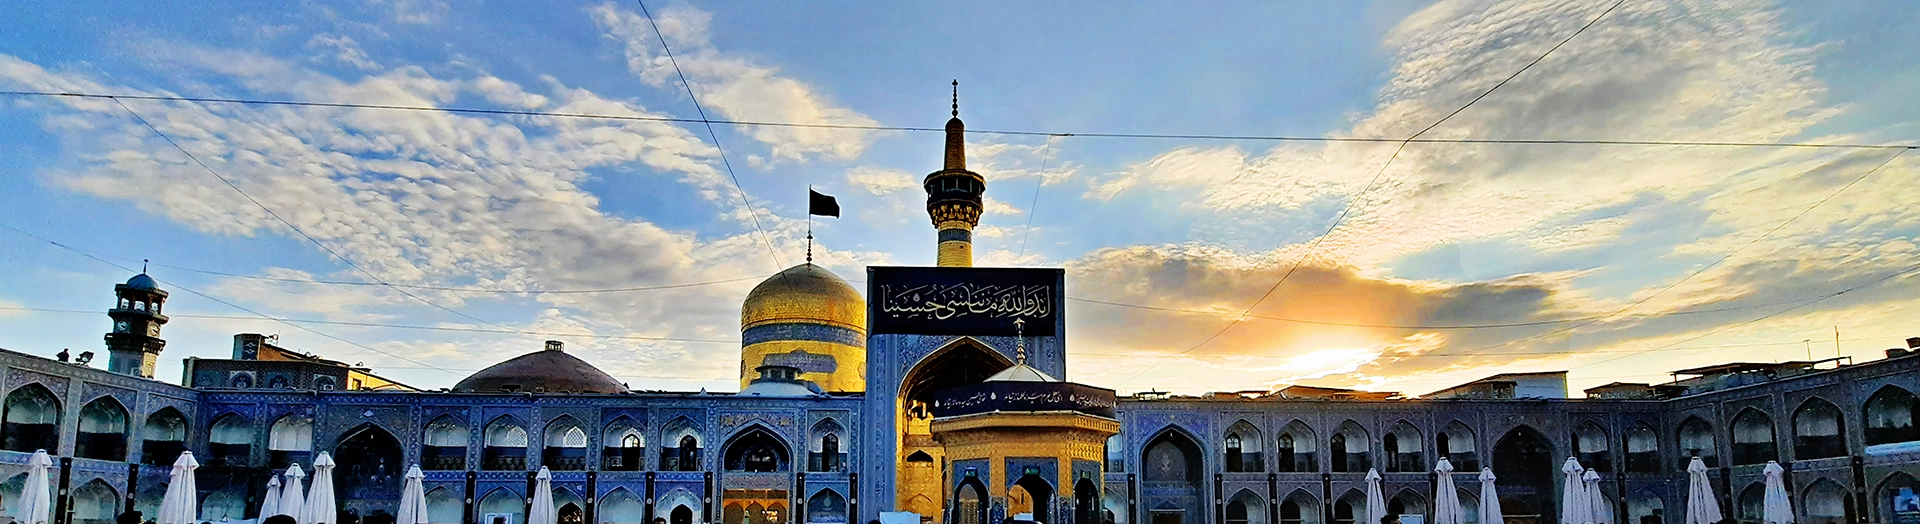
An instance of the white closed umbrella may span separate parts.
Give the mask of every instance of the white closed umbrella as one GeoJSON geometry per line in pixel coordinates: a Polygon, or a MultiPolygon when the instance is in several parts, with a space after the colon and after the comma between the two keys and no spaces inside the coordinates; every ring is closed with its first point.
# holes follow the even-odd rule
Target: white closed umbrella
{"type": "Polygon", "coordinates": [[[1794,516],[1789,496],[1785,488],[1783,478],[1784,470],[1776,461],[1769,461],[1764,470],[1764,497],[1763,518],[1764,524],[1789,524],[1794,522],[1794,516]]]}
{"type": "Polygon", "coordinates": [[[36,450],[29,459],[27,478],[23,487],[20,502],[16,504],[13,518],[18,522],[26,524],[44,524],[51,519],[52,493],[49,476],[52,463],[50,456],[43,450],[36,450]]]}
{"type": "Polygon", "coordinates": [[[423,485],[424,473],[417,465],[413,465],[407,471],[401,499],[400,498],[396,524],[424,524],[428,523],[427,507],[423,485]]]}
{"type": "Polygon", "coordinates": [[[297,463],[289,465],[284,474],[286,480],[282,488],[282,496],[280,504],[276,509],[276,515],[285,515],[294,518],[297,524],[306,524],[301,522],[304,515],[305,497],[304,493],[305,488],[302,484],[305,474],[297,463]]]}
{"type": "Polygon", "coordinates": [[[173,465],[156,521],[160,524],[193,524],[198,522],[199,513],[197,492],[194,471],[199,465],[190,452],[183,452],[173,465]]]}
{"type": "Polygon", "coordinates": [[[1697,456],[1692,458],[1687,468],[1688,476],[1688,492],[1684,524],[1715,524],[1722,520],[1722,514],[1707,474],[1708,470],[1701,459],[1697,456]]]}
{"type": "Polygon", "coordinates": [[[261,505],[259,509],[258,518],[263,520],[268,517],[276,515],[282,494],[281,489],[281,485],[278,474],[270,472],[268,480],[266,484],[266,490],[262,497],[261,505]]]}
{"type": "Polygon", "coordinates": [[[332,474],[335,464],[328,453],[320,452],[314,460],[314,472],[305,506],[299,524],[333,524],[337,522],[336,503],[332,482],[332,474]]]}
{"type": "Polygon", "coordinates": [[[551,473],[544,465],[536,475],[536,484],[532,498],[531,508],[527,516],[527,524],[557,524],[557,509],[553,500],[551,482],[551,473]]]}
{"type": "Polygon", "coordinates": [[[1600,488],[1601,477],[1596,471],[1588,469],[1583,477],[1586,495],[1590,505],[1593,522],[1597,524],[1611,524],[1612,518],[1612,512],[1600,488]]]}
{"type": "Polygon", "coordinates": [[[1378,524],[1387,514],[1386,506],[1381,486],[1382,478],[1376,469],[1370,468],[1365,478],[1366,482],[1366,499],[1369,523],[1378,524]]]}
{"type": "Polygon", "coordinates": [[[1504,519],[1495,485],[1496,477],[1490,467],[1483,467],[1478,477],[1481,484],[1478,515],[1480,524],[1504,524],[1504,519]]]}
{"type": "Polygon", "coordinates": [[[1439,460],[1436,466],[1437,479],[1433,524],[1464,524],[1464,516],[1452,476],[1455,468],[1445,458],[1439,460]]]}
{"type": "Polygon", "coordinates": [[[1574,457],[1569,457],[1562,467],[1564,477],[1560,518],[1561,524],[1589,524],[1593,523],[1592,514],[1592,505],[1588,501],[1586,489],[1582,477],[1585,470],[1574,457]]]}

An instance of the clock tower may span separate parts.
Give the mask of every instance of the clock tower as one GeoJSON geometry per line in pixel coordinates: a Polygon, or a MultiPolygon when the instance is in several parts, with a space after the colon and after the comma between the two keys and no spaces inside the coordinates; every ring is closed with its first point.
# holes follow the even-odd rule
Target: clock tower
{"type": "Polygon", "coordinates": [[[108,366],[110,372],[152,379],[158,355],[165,347],[165,340],[160,338],[160,329],[169,319],[162,314],[162,307],[168,295],[166,291],[159,289],[155,281],[144,272],[115,287],[118,302],[108,313],[113,322],[111,331],[105,335],[105,342],[110,355],[108,366]]]}

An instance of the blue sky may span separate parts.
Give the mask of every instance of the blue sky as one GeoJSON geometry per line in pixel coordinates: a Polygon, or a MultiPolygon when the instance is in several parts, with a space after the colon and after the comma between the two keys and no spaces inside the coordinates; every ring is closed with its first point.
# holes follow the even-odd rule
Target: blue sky
{"type": "MultiPolygon", "coordinates": [[[[971,165],[988,177],[990,206],[977,237],[981,264],[1066,266],[1074,297],[1191,310],[1181,313],[1069,303],[1071,378],[1127,391],[1261,389],[1295,382],[1422,392],[1502,371],[1570,369],[1576,388],[1619,380],[1660,380],[1666,370],[1735,359],[1776,360],[1836,353],[1867,359],[1916,331],[1910,273],[1791,311],[1786,308],[1904,270],[1916,262],[1915,159],[1903,156],[1849,187],[1893,150],[1412,144],[1383,172],[1394,145],[994,135],[969,135],[971,165]],[[1540,326],[1460,330],[1368,327],[1514,323],[1571,318],[1593,319],[1540,326]],[[1256,317],[1233,323],[1299,260],[1305,262],[1252,313],[1256,317]]],[[[503,289],[604,289],[732,280],[769,274],[802,258],[807,185],[839,196],[847,216],[818,222],[819,260],[854,281],[868,264],[931,264],[934,246],[916,181],[939,165],[939,134],[718,126],[719,150],[699,125],[126,100],[127,106],[326,248],[317,247],[196,165],[111,101],[1,97],[0,223],[132,267],[147,258],[174,295],[161,376],[177,378],[182,357],[223,357],[235,332],[279,332],[289,346],[367,365],[410,383],[434,388],[556,337],[637,387],[731,389],[737,364],[737,307],[753,280],[658,291],[563,295],[417,290],[301,283],[310,279],[503,289]],[[307,323],[308,331],[260,319],[220,302],[300,320],[436,327],[441,330],[307,323]],[[721,163],[723,149],[779,255],[770,255],[721,163]]],[[[1383,2],[888,5],[665,2],[648,5],[707,113],[731,120],[939,127],[954,78],[961,82],[962,115],[972,130],[1375,137],[1403,138],[1437,121],[1520,68],[1605,9],[1599,2],[1383,2]]],[[[159,6],[78,2],[1,8],[0,89],[188,96],[695,117],[693,104],[636,3],[465,3],[399,0],[264,7],[238,1],[159,6]]],[[[1629,2],[1521,76],[1430,132],[1427,137],[1914,143],[1920,112],[1905,100],[1920,82],[1919,15],[1868,2],[1774,3],[1629,2]]],[[[9,230],[0,237],[0,347],[36,354],[99,348],[112,286],[126,271],[9,230]]]]}

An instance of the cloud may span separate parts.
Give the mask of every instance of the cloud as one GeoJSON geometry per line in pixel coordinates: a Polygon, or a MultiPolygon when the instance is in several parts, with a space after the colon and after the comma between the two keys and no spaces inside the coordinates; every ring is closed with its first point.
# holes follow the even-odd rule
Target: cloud
{"type": "Polygon", "coordinates": [[[320,34],[313,37],[307,42],[306,47],[313,50],[324,51],[331,54],[324,56],[335,61],[356,67],[364,71],[376,71],[382,69],[381,65],[371,59],[360,47],[357,41],[347,35],[335,36],[320,34]]]}
{"type": "MultiPolygon", "coordinates": [[[[625,52],[629,69],[648,84],[680,91],[680,72],[684,72],[700,104],[720,116],[730,120],[858,126],[876,126],[879,122],[835,102],[806,82],[781,74],[780,69],[716,50],[709,37],[711,14],[687,6],[675,5],[657,12],[655,20],[672,47],[673,56],[668,58],[648,21],[639,14],[610,3],[588,9],[596,21],[625,52]]],[[[869,130],[758,126],[746,129],[743,133],[770,147],[772,158],[798,161],[816,157],[838,160],[857,159],[866,149],[875,133],[869,130]]]]}
{"type": "Polygon", "coordinates": [[[903,171],[884,169],[868,166],[858,166],[848,171],[845,176],[847,182],[877,196],[889,195],[899,191],[910,189],[917,189],[920,185],[913,176],[903,171]]]}

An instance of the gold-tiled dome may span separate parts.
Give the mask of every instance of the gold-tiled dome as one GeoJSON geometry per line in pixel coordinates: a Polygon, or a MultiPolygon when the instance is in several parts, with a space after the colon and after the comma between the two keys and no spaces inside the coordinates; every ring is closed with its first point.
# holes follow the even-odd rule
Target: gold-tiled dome
{"type": "Polygon", "coordinates": [[[779,323],[814,323],[831,325],[855,330],[864,334],[866,327],[866,304],[858,291],[844,280],[823,268],[810,264],[802,264],[785,270],[763,281],[749,293],[742,306],[741,325],[743,330],[761,325],[779,323]]]}

